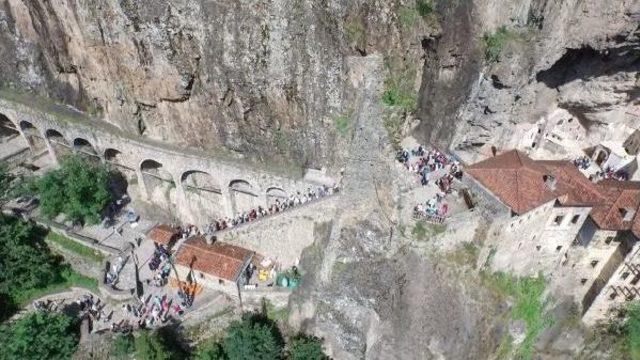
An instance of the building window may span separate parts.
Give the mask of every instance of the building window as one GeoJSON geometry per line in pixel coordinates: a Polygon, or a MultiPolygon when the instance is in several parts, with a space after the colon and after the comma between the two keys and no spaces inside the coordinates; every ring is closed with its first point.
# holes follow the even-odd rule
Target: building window
{"type": "Polygon", "coordinates": [[[580,218],[580,215],[574,215],[571,220],[572,225],[573,224],[577,224],[580,218]]]}
{"type": "Polygon", "coordinates": [[[554,220],[554,224],[556,225],[560,225],[561,224],[563,219],[564,219],[564,216],[562,215],[557,215],[554,220]]]}
{"type": "Polygon", "coordinates": [[[225,284],[224,280],[220,279],[218,280],[220,285],[224,285],[225,284]]]}
{"type": "Polygon", "coordinates": [[[615,238],[612,236],[608,236],[605,241],[605,244],[609,245],[613,240],[615,238]]]}
{"type": "Polygon", "coordinates": [[[560,245],[556,247],[556,251],[559,252],[562,248],[562,246],[560,245]]]}
{"type": "Polygon", "coordinates": [[[594,269],[595,267],[598,263],[598,260],[593,260],[591,261],[591,265],[594,269]]]}
{"type": "Polygon", "coordinates": [[[619,212],[621,217],[626,220],[627,219],[625,219],[628,212],[627,210],[623,208],[619,208],[619,212]]]}
{"type": "Polygon", "coordinates": [[[621,276],[621,279],[625,280],[630,274],[629,272],[623,272],[621,276]]]}
{"type": "Polygon", "coordinates": [[[582,278],[580,281],[582,285],[586,284],[587,280],[586,278],[582,278]]]}
{"type": "Polygon", "coordinates": [[[540,251],[541,249],[541,245],[537,245],[536,248],[537,251],[540,251]]]}

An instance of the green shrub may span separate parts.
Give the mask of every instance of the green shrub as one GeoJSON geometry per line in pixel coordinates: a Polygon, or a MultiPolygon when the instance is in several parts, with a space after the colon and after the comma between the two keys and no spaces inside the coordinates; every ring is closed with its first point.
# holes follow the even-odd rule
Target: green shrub
{"type": "Polygon", "coordinates": [[[146,330],[139,333],[134,342],[136,359],[141,360],[167,360],[172,359],[173,355],[171,351],[167,348],[156,333],[146,330]]]}
{"type": "Polygon", "coordinates": [[[434,10],[432,3],[428,0],[416,0],[416,9],[418,13],[421,17],[425,18],[433,12],[434,10]]]}
{"type": "Polygon", "coordinates": [[[100,252],[89,247],[81,244],[69,238],[54,232],[49,232],[44,240],[54,243],[67,250],[83,257],[91,261],[100,263],[104,260],[104,256],[100,252]]]}
{"type": "Polygon", "coordinates": [[[424,240],[426,239],[428,234],[428,230],[426,227],[424,222],[420,221],[416,222],[411,232],[412,235],[418,240],[424,240]]]}
{"type": "Polygon", "coordinates": [[[223,345],[224,350],[229,360],[263,360],[282,359],[283,355],[284,340],[278,329],[273,322],[259,314],[251,314],[243,316],[242,321],[236,321],[229,326],[223,345]]]}
{"type": "Polygon", "coordinates": [[[364,23],[360,19],[356,19],[346,23],[345,26],[346,34],[348,41],[358,46],[364,45],[366,38],[366,29],[364,23]]]}
{"type": "Polygon", "coordinates": [[[208,341],[199,345],[194,356],[194,360],[222,360],[226,359],[226,355],[222,346],[219,342],[215,341],[208,341]]]}
{"type": "Polygon", "coordinates": [[[483,272],[485,284],[499,296],[512,298],[513,302],[513,306],[510,311],[511,318],[515,320],[522,320],[526,325],[526,332],[524,341],[515,349],[517,358],[524,359],[531,359],[533,356],[533,348],[540,332],[549,326],[553,323],[553,318],[545,312],[545,302],[543,296],[546,285],[545,279],[540,275],[536,278],[528,277],[517,278],[503,273],[497,273],[489,275],[483,272]]]}
{"type": "Polygon", "coordinates": [[[334,125],[339,134],[344,137],[348,135],[350,130],[350,127],[351,115],[349,112],[348,114],[344,114],[336,117],[333,119],[334,125]]]}
{"type": "Polygon", "coordinates": [[[316,337],[300,334],[291,339],[288,348],[288,359],[293,360],[328,360],[329,358],[324,352],[322,346],[322,340],[316,337]]]}
{"type": "Polygon", "coordinates": [[[125,359],[135,352],[134,337],[130,334],[117,334],[111,346],[109,354],[112,357],[119,359],[125,359]]]}
{"type": "Polygon", "coordinates": [[[485,60],[492,62],[496,62],[499,58],[506,43],[512,41],[519,39],[519,36],[515,33],[509,30],[505,26],[501,26],[494,34],[486,34],[483,36],[483,40],[485,48],[485,60]]]}
{"type": "Polygon", "coordinates": [[[108,188],[110,176],[106,166],[92,162],[81,155],[70,155],[61,160],[60,167],[47,173],[37,181],[37,193],[39,197],[41,214],[51,219],[61,213],[65,214],[69,220],[76,222],[98,223],[102,212],[113,198],[108,188]]]}
{"type": "Polygon", "coordinates": [[[389,76],[387,78],[385,82],[385,90],[382,96],[382,103],[388,107],[400,109],[405,112],[410,113],[416,110],[417,106],[417,93],[414,89],[414,82],[416,74],[415,68],[413,66],[401,67],[402,65],[395,67],[388,65],[389,76]]]}

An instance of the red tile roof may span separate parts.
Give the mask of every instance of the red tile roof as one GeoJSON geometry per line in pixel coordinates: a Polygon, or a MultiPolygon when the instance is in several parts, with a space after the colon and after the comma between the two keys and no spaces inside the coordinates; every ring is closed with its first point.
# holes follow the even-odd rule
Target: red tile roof
{"type": "Polygon", "coordinates": [[[204,238],[200,236],[196,236],[189,239],[182,245],[178,251],[176,258],[176,263],[185,267],[212,275],[218,278],[224,279],[235,282],[239,276],[253,256],[254,252],[244,248],[220,242],[215,242],[211,245],[207,244],[204,238]]]}
{"type": "Polygon", "coordinates": [[[606,197],[606,201],[593,209],[590,215],[599,228],[607,230],[631,230],[636,236],[640,237],[640,217],[638,216],[640,205],[640,182],[609,180],[605,180],[598,183],[597,186],[601,193],[606,197]],[[629,215],[629,220],[625,221],[623,211],[629,215]]]}
{"type": "Polygon", "coordinates": [[[555,161],[536,161],[531,159],[526,155],[516,150],[512,150],[467,167],[465,171],[496,196],[516,214],[523,214],[556,198],[567,205],[578,206],[593,202],[599,193],[593,189],[593,184],[587,179],[569,162],[555,161]],[[551,188],[545,184],[545,178],[550,175],[554,176],[556,180],[555,188],[551,188]]]}
{"type": "Polygon", "coordinates": [[[156,226],[150,230],[147,234],[147,238],[148,238],[157,243],[163,245],[168,245],[178,237],[180,233],[180,229],[173,228],[167,225],[162,224],[156,226]]]}
{"type": "Polygon", "coordinates": [[[590,216],[600,229],[620,231],[629,229],[640,239],[640,182],[605,180],[595,184],[585,177],[574,165],[567,161],[543,161],[533,160],[515,149],[472,165],[466,168],[466,172],[490,191],[514,212],[520,215],[555,199],[565,206],[592,207],[590,216]],[[543,178],[551,174],[557,181],[553,189],[546,185],[543,178]],[[629,213],[630,220],[624,221],[624,212],[629,213]]]}

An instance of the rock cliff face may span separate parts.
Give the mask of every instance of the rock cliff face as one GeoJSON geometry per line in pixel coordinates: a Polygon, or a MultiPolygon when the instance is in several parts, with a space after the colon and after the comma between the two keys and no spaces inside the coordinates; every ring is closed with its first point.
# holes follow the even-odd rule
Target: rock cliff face
{"type": "Polygon", "coordinates": [[[418,132],[427,139],[454,150],[469,161],[489,154],[489,147],[503,148],[513,146],[513,138],[519,135],[512,130],[516,124],[533,123],[557,108],[565,109],[582,122],[589,131],[596,134],[608,131],[602,124],[639,122],[637,115],[629,116],[637,106],[640,42],[639,37],[640,1],[587,1],[533,0],[512,1],[477,0],[462,3],[447,10],[453,14],[452,21],[443,21],[442,37],[429,45],[422,86],[420,116],[423,120],[418,132]],[[505,29],[492,46],[499,54],[492,60],[486,61],[487,42],[482,36],[499,33],[503,25],[505,29]]]}
{"type": "Polygon", "coordinates": [[[518,140],[517,125],[533,123],[558,107],[577,117],[593,136],[605,136],[610,124],[637,124],[638,92],[640,0],[431,0],[435,10],[418,12],[414,0],[0,0],[0,86],[47,96],[95,113],[121,129],[165,142],[215,151],[228,150],[257,158],[281,159],[303,165],[322,165],[334,161],[346,163],[344,213],[319,232],[317,243],[302,259],[301,267],[310,270],[291,303],[303,327],[325,336],[336,358],[474,358],[468,354],[492,354],[499,329],[484,317],[490,304],[480,290],[475,294],[432,261],[411,251],[413,245],[399,246],[397,225],[386,217],[398,208],[393,199],[383,208],[380,198],[399,191],[388,165],[389,136],[382,125],[389,111],[381,108],[380,96],[403,97],[398,113],[412,112],[411,97],[418,97],[416,116],[421,120],[412,133],[420,139],[451,149],[469,162],[489,154],[491,147],[506,148],[518,140]],[[340,121],[347,121],[348,135],[342,134],[340,121]]]}
{"type": "Polygon", "coordinates": [[[417,65],[421,54],[419,37],[410,37],[398,20],[397,10],[402,6],[401,1],[315,1],[307,0],[285,1],[123,0],[49,1],[0,0],[0,69],[2,86],[33,91],[103,115],[105,120],[125,130],[172,143],[214,150],[224,148],[259,158],[277,155],[301,164],[323,164],[334,145],[335,127],[332,120],[347,112],[349,95],[345,80],[345,61],[348,56],[361,56],[374,52],[395,52],[403,56],[408,55],[417,65]]]}

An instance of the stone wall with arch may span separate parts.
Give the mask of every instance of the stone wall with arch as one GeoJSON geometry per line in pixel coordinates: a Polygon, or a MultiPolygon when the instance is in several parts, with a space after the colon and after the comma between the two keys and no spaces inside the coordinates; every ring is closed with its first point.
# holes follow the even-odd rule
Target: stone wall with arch
{"type": "MultiPolygon", "coordinates": [[[[52,104],[45,108],[30,103],[0,98],[0,112],[12,122],[26,140],[31,136],[46,143],[48,150],[55,159],[58,144],[51,144],[46,135],[47,130],[54,130],[64,138],[72,147],[78,138],[91,145],[96,157],[126,172],[131,184],[136,184],[137,192],[141,201],[154,201],[150,195],[159,191],[147,188],[156,186],[155,179],[175,187],[170,192],[171,201],[162,205],[177,207],[180,220],[186,222],[197,223],[214,216],[228,216],[260,206],[267,206],[267,190],[277,188],[288,194],[303,190],[314,185],[304,181],[301,176],[285,176],[264,168],[259,168],[243,160],[226,157],[220,157],[213,153],[202,153],[195,149],[177,149],[124,132],[106,122],[92,118],[83,113],[63,106],[52,104]],[[215,182],[216,191],[207,191],[206,187],[191,186],[189,174],[206,174],[215,182]],[[151,160],[161,164],[161,175],[155,178],[150,171],[143,171],[141,165],[146,160],[151,160]],[[196,192],[200,195],[204,194],[205,200],[195,203],[192,209],[191,200],[196,192]],[[215,202],[215,212],[202,210],[208,201],[215,202]],[[27,135],[20,126],[21,123],[25,125],[30,124],[27,135]]],[[[196,175],[196,180],[204,175],[196,175]]],[[[270,190],[270,194],[276,190],[270,190]]]]}

